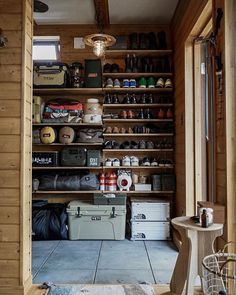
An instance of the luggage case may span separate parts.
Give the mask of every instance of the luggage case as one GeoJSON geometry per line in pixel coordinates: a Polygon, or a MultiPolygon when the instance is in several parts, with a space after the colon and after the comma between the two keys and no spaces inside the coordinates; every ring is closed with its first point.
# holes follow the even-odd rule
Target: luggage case
{"type": "Polygon", "coordinates": [[[85,148],[81,148],[73,147],[71,148],[64,148],[61,152],[61,165],[64,166],[72,166],[70,167],[77,166],[82,166],[80,167],[86,166],[86,155],[87,151],[85,148]]]}
{"type": "Polygon", "coordinates": [[[46,152],[41,151],[39,152],[32,152],[32,166],[35,167],[55,167],[59,165],[59,153],[58,151],[46,152]]]}
{"type": "Polygon", "coordinates": [[[47,62],[43,63],[35,63],[33,67],[33,84],[34,88],[66,88],[69,80],[69,73],[67,64],[58,62],[47,62]]]}
{"type": "Polygon", "coordinates": [[[72,240],[113,240],[123,240],[125,237],[126,205],[116,205],[112,206],[108,205],[93,205],[92,203],[81,201],[76,201],[69,202],[67,209],[68,217],[69,239],[72,240]]]}
{"type": "Polygon", "coordinates": [[[101,88],[102,86],[102,70],[101,61],[100,59],[94,60],[87,60],[89,59],[85,60],[85,87],[88,88],[101,88]]]}

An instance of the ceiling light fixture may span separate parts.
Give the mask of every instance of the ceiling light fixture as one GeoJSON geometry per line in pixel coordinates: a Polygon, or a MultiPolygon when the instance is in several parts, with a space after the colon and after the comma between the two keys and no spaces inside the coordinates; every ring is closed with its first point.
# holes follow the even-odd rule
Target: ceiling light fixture
{"type": "Polygon", "coordinates": [[[84,37],[84,43],[89,46],[92,47],[93,47],[93,52],[96,56],[101,57],[105,55],[105,50],[106,48],[115,44],[116,40],[113,36],[105,34],[99,33],[101,34],[94,34],[88,35],[84,37]]]}

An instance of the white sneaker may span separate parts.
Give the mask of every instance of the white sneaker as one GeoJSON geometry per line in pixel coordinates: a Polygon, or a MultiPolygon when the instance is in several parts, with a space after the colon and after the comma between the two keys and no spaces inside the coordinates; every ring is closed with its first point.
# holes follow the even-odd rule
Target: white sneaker
{"type": "Polygon", "coordinates": [[[122,166],[130,166],[131,165],[131,161],[129,156],[124,156],[122,159],[122,166]]]}
{"type": "Polygon", "coordinates": [[[111,167],[112,165],[112,160],[108,158],[107,160],[106,158],[105,165],[106,166],[111,167]]]}
{"type": "Polygon", "coordinates": [[[116,167],[120,166],[120,160],[118,158],[114,158],[112,162],[112,165],[116,167]]]}
{"type": "Polygon", "coordinates": [[[131,166],[139,166],[139,160],[136,156],[132,156],[131,159],[131,166]]]}

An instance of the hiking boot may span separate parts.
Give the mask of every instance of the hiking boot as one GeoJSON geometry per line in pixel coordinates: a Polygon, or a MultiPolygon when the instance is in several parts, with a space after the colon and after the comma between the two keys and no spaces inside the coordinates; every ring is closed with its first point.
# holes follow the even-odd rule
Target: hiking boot
{"type": "Polygon", "coordinates": [[[137,33],[133,33],[129,35],[129,48],[135,50],[139,49],[138,48],[138,35],[137,33]]]}
{"type": "Polygon", "coordinates": [[[125,59],[125,72],[130,73],[132,72],[131,58],[129,54],[128,53],[125,59]]]}
{"type": "Polygon", "coordinates": [[[140,33],[139,36],[139,49],[144,50],[148,49],[147,38],[147,34],[145,33],[140,33]]]}
{"type": "Polygon", "coordinates": [[[157,33],[159,44],[159,49],[167,49],[166,35],[164,31],[161,31],[157,33]]]}

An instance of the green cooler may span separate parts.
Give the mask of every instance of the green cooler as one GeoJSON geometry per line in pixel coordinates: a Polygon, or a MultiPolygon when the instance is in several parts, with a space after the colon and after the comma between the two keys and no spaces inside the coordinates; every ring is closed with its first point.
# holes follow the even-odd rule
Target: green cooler
{"type": "Polygon", "coordinates": [[[69,239],[72,240],[123,240],[125,237],[126,209],[126,205],[94,205],[88,202],[75,200],[69,203],[67,209],[68,217],[69,239]]]}

